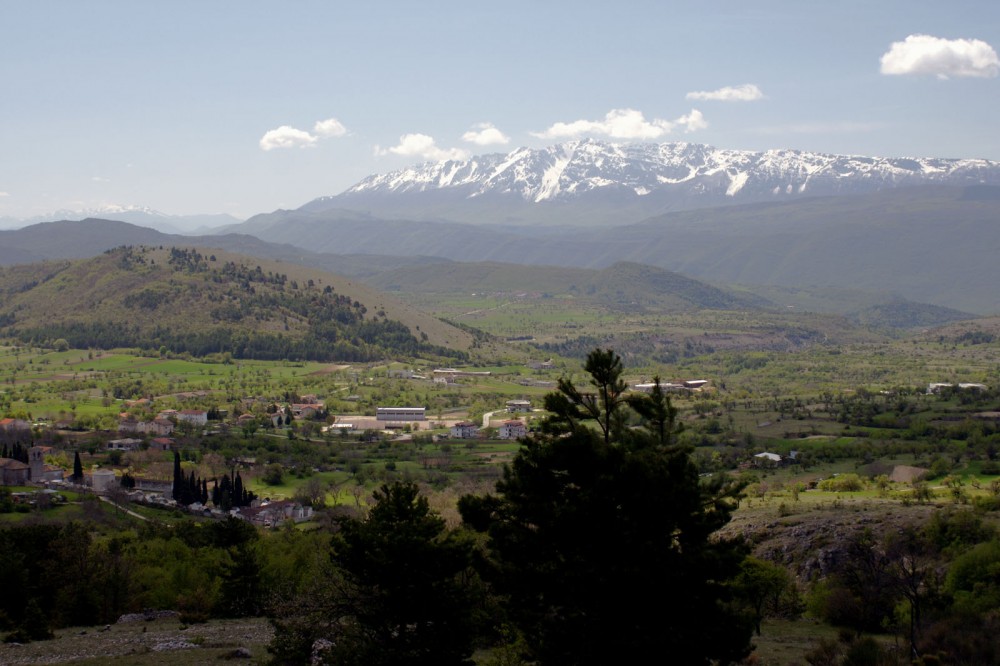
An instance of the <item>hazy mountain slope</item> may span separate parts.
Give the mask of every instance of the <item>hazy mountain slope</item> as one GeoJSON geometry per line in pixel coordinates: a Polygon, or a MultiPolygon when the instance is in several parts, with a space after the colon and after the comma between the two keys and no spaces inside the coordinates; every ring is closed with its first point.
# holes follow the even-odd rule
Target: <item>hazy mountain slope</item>
{"type": "Polygon", "coordinates": [[[15,230],[0,231],[0,243],[8,252],[0,258],[1,263],[21,263],[35,261],[38,256],[47,259],[68,259],[92,257],[112,247],[124,245],[157,245],[170,237],[155,230],[124,222],[94,219],[79,221],[65,221],[41,223],[15,230]],[[9,256],[15,256],[14,261],[9,261],[9,256]],[[23,253],[23,260],[18,253],[23,253]]]}
{"type": "Polygon", "coordinates": [[[875,305],[852,314],[852,319],[865,326],[891,328],[910,328],[938,326],[952,322],[961,321],[967,321],[974,318],[967,313],[944,307],[910,302],[902,299],[897,299],[889,302],[875,305]]]}
{"type": "Polygon", "coordinates": [[[112,248],[128,245],[168,246],[173,245],[220,249],[246,255],[301,264],[344,275],[366,275],[398,267],[443,261],[439,258],[420,256],[406,257],[369,254],[359,255],[323,254],[289,244],[269,243],[251,235],[230,233],[222,235],[188,236],[167,234],[123,222],[97,219],[87,219],[80,221],[64,221],[38,224],[15,230],[0,231],[0,266],[54,259],[67,259],[91,257],[112,248]]]}
{"type": "Polygon", "coordinates": [[[663,312],[703,309],[732,310],[759,310],[845,315],[853,321],[867,327],[894,329],[933,326],[976,318],[972,313],[907,300],[890,293],[826,287],[800,288],[749,285],[736,288],[719,288],[660,268],[622,261],[602,270],[552,266],[520,265],[491,262],[468,263],[450,262],[390,270],[364,278],[367,283],[390,293],[446,295],[450,294],[545,295],[572,297],[582,304],[589,303],[616,309],[646,309],[663,312]]]}
{"type": "Polygon", "coordinates": [[[239,233],[249,233],[269,242],[293,244],[317,252],[347,254],[353,253],[409,256],[420,255],[462,259],[462,249],[468,247],[478,254],[499,242],[515,242],[520,239],[514,234],[505,234],[471,225],[443,222],[379,219],[333,211],[329,213],[314,213],[299,211],[278,211],[270,214],[254,216],[245,223],[228,228],[239,233]]]}
{"type": "Polygon", "coordinates": [[[717,209],[711,217],[692,212],[661,217],[598,236],[606,249],[591,254],[594,266],[623,258],[662,265],[693,277],[727,283],[832,286],[895,292],[909,299],[979,313],[1000,312],[1000,296],[993,287],[1000,279],[1000,265],[994,258],[1000,245],[1000,206],[996,200],[964,196],[963,190],[937,188],[912,192],[900,190],[859,198],[841,198],[774,205],[717,209]]]}
{"type": "Polygon", "coordinates": [[[39,215],[26,218],[0,217],[0,229],[17,229],[42,223],[70,220],[101,219],[118,221],[155,229],[164,233],[195,233],[205,230],[240,223],[240,219],[227,214],[169,215],[146,207],[130,206],[107,206],[101,208],[82,210],[60,210],[44,215],[39,215]]]}
{"type": "Polygon", "coordinates": [[[479,263],[452,263],[399,269],[372,276],[365,281],[384,290],[406,293],[420,293],[527,292],[569,295],[584,301],[596,302],[613,307],[651,307],[666,310],[758,308],[770,305],[765,299],[747,294],[737,294],[652,266],[621,262],[602,270],[547,266],[528,266],[483,262],[479,263]]]}
{"type": "Polygon", "coordinates": [[[245,257],[220,251],[136,248],[119,248],[90,259],[15,266],[0,269],[0,334],[21,337],[67,338],[71,344],[85,346],[166,346],[175,351],[191,351],[196,354],[225,351],[252,358],[313,358],[319,360],[358,360],[431,351],[429,344],[460,351],[472,344],[470,335],[355,281],[296,265],[245,257]]]}
{"type": "Polygon", "coordinates": [[[1000,312],[1000,296],[993,287],[1000,282],[1000,263],[993,259],[1000,248],[1000,188],[930,186],[898,189],[858,196],[803,199],[790,202],[723,207],[671,213],[634,224],[602,230],[564,229],[550,235],[534,234],[530,239],[518,234],[467,226],[425,222],[383,224],[370,219],[358,224],[324,219],[321,213],[302,214],[295,234],[281,234],[285,220],[276,220],[271,235],[296,243],[340,236],[344,251],[406,254],[411,240],[422,254],[434,254],[458,260],[604,268],[622,260],[653,265],[713,283],[835,287],[895,293],[908,299],[978,313],[1000,312]]]}

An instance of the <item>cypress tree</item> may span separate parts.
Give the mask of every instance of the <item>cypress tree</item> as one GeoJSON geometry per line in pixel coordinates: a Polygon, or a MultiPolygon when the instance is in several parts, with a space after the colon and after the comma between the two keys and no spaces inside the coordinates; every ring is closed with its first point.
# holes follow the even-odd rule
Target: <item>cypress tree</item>
{"type": "Polygon", "coordinates": [[[246,505],[244,502],[244,491],[241,477],[237,471],[233,482],[232,505],[237,507],[246,505]]]}
{"type": "Polygon", "coordinates": [[[79,451],[75,452],[74,460],[73,473],[72,478],[74,482],[79,483],[83,480],[83,476],[82,463],[80,457],[79,451]]]}
{"type": "Polygon", "coordinates": [[[184,479],[181,467],[180,451],[174,450],[174,461],[173,480],[172,495],[174,500],[179,503],[182,503],[182,499],[184,484],[184,479]]]}

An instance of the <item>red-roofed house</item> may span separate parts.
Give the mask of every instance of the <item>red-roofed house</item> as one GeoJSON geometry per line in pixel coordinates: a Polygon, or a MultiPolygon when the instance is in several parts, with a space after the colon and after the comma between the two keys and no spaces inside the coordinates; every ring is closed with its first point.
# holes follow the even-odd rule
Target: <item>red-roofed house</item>
{"type": "Polygon", "coordinates": [[[18,431],[30,431],[32,425],[28,422],[20,419],[12,418],[0,419],[0,430],[11,432],[18,431]]]}

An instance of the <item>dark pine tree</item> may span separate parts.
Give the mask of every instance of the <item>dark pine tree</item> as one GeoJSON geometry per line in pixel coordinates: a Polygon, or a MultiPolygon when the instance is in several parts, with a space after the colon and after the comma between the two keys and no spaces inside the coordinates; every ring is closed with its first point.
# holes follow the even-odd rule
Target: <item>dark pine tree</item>
{"type": "Polygon", "coordinates": [[[497,496],[463,496],[458,507],[466,524],[489,535],[487,576],[507,599],[510,618],[519,629],[529,649],[531,661],[542,666],[669,663],[684,664],[731,663],[749,653],[752,624],[732,601],[732,585],[747,551],[743,543],[715,536],[729,520],[741,487],[721,477],[703,482],[686,446],[675,443],[675,410],[658,385],[651,395],[626,398],[620,358],[611,351],[594,350],[584,365],[591,377],[591,387],[581,390],[563,378],[557,392],[546,397],[545,408],[552,414],[539,433],[529,437],[496,486],[497,496]],[[629,418],[640,420],[642,428],[628,428],[629,418]]]}
{"type": "MultiPolygon", "coordinates": [[[[479,628],[481,600],[469,574],[473,542],[447,530],[444,520],[430,509],[426,498],[420,497],[416,484],[397,481],[374,492],[375,501],[367,518],[342,520],[340,532],[334,537],[332,560],[344,573],[343,595],[335,605],[334,615],[325,626],[333,645],[327,655],[329,661],[343,666],[425,664],[452,666],[472,665],[471,657],[479,628]]],[[[291,629],[295,618],[278,618],[275,622],[279,634],[291,629]]],[[[296,658],[283,663],[301,662],[296,658]]]]}

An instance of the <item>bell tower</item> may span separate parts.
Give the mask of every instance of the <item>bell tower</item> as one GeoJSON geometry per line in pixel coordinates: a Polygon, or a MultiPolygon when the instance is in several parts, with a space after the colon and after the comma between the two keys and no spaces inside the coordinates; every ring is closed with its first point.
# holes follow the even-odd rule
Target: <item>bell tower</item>
{"type": "Polygon", "coordinates": [[[30,479],[36,482],[42,481],[44,473],[44,464],[46,449],[42,447],[34,446],[29,449],[29,457],[30,479]]]}

